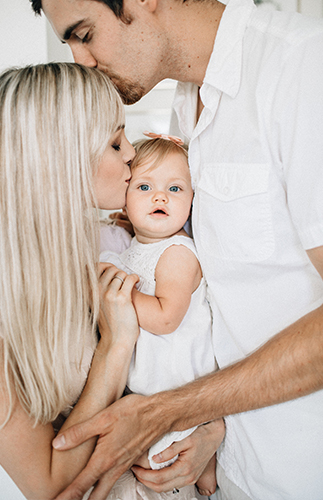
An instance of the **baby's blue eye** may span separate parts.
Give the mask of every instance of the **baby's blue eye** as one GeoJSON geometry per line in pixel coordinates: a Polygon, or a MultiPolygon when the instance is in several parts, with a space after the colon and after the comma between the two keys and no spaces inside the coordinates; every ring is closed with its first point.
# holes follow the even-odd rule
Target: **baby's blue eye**
{"type": "Polygon", "coordinates": [[[147,191],[151,189],[150,188],[148,185],[144,184],[140,186],[139,185],[139,189],[143,191],[147,191]]]}
{"type": "Polygon", "coordinates": [[[177,186],[172,186],[168,189],[172,192],[176,192],[180,191],[180,188],[177,186]]]}

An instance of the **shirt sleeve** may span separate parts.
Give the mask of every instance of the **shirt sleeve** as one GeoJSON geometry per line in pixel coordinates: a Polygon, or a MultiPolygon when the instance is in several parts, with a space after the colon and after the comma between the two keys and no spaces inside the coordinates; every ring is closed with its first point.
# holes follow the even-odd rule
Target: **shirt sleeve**
{"type": "Polygon", "coordinates": [[[285,62],[274,100],[274,104],[272,109],[273,127],[277,133],[278,155],[283,173],[286,189],[286,199],[291,217],[304,248],[309,249],[323,245],[323,33],[313,36],[292,48],[285,62]]]}
{"type": "Polygon", "coordinates": [[[100,253],[106,251],[110,251],[119,254],[126,250],[130,245],[132,237],[125,229],[118,226],[105,220],[100,222],[100,253]]]}

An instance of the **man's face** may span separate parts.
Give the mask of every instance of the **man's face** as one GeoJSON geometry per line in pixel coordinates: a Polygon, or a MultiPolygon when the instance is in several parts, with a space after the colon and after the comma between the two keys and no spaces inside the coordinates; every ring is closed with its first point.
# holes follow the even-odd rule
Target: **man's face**
{"type": "Polygon", "coordinates": [[[69,44],[76,62],[92,67],[96,67],[108,74],[118,89],[125,104],[132,104],[137,101],[160,81],[168,75],[163,76],[163,52],[165,45],[161,34],[154,18],[148,10],[142,8],[137,0],[124,0],[124,12],[128,22],[118,19],[108,6],[101,2],[92,0],[43,0],[42,5],[45,14],[60,39],[69,44]]]}

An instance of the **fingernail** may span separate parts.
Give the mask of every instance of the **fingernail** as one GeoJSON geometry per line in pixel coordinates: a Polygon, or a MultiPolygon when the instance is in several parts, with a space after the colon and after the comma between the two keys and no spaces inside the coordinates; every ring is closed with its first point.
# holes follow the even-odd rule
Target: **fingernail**
{"type": "Polygon", "coordinates": [[[55,449],[60,449],[65,446],[66,442],[65,437],[64,435],[59,435],[53,440],[52,445],[55,449]]]}
{"type": "Polygon", "coordinates": [[[159,461],[163,461],[162,456],[161,454],[156,454],[158,455],[155,455],[152,457],[154,461],[159,462],[159,461]]]}

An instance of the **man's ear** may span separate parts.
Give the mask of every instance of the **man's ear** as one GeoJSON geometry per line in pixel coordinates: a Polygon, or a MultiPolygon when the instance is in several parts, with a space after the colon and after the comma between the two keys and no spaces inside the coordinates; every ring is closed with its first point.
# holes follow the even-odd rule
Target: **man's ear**
{"type": "Polygon", "coordinates": [[[158,3],[158,0],[137,0],[141,7],[145,8],[148,11],[152,13],[156,11],[158,3]]]}

